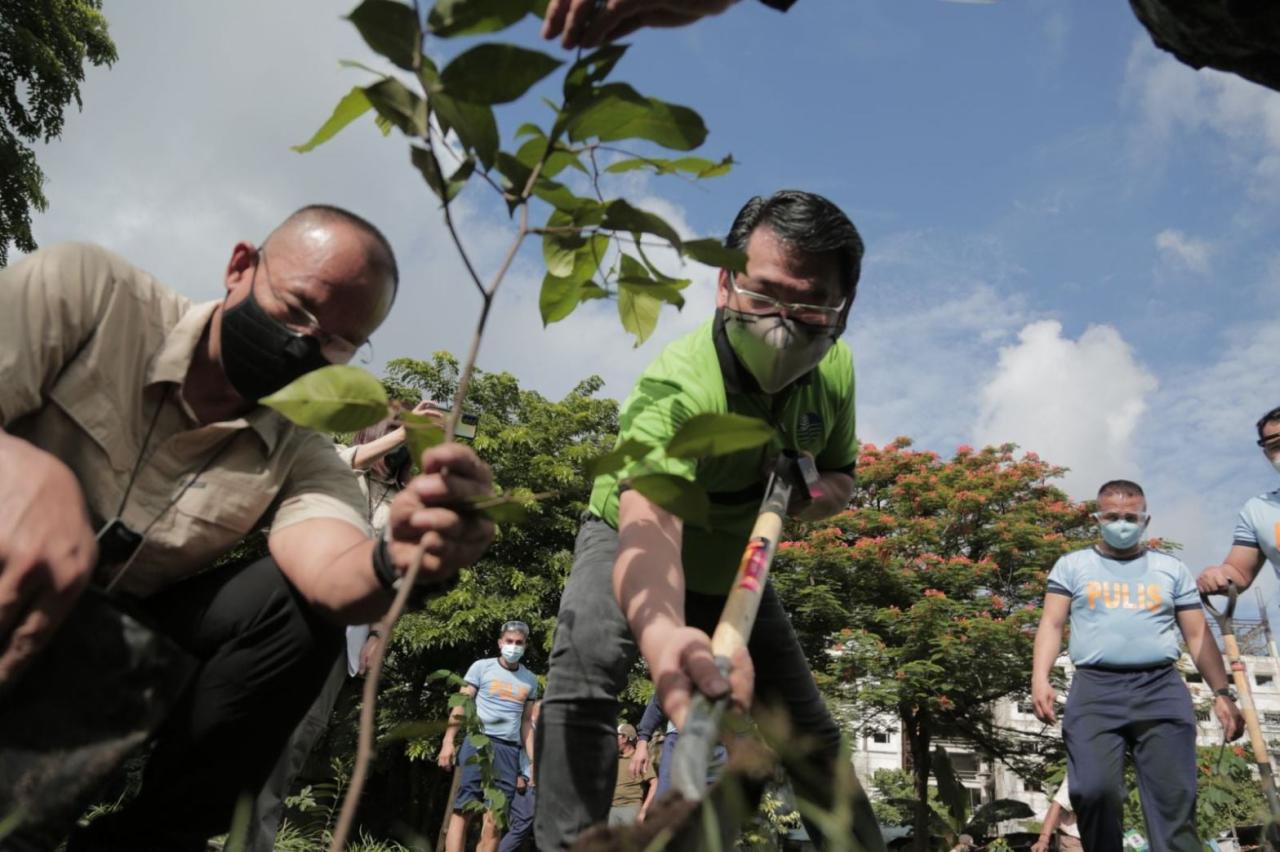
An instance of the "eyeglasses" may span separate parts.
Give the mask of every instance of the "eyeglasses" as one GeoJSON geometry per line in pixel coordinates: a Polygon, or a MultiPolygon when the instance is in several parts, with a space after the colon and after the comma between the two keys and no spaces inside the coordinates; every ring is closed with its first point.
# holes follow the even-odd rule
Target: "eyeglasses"
{"type": "Polygon", "coordinates": [[[1096,512],[1091,515],[1099,524],[1106,524],[1120,521],[1124,521],[1129,523],[1140,524],[1146,523],[1150,517],[1149,513],[1119,512],[1110,511],[1112,512],[1096,512]]]}
{"type": "Polygon", "coordinates": [[[756,291],[742,288],[737,283],[735,274],[730,272],[729,279],[730,290],[741,299],[745,312],[763,314],[781,312],[790,318],[805,324],[824,327],[837,325],[848,300],[844,297],[837,305],[831,306],[802,304],[786,302],[756,291]]]}
{"type": "MultiPolygon", "coordinates": [[[[296,334],[315,338],[319,343],[322,354],[331,364],[345,364],[350,362],[361,348],[368,345],[368,340],[363,344],[355,344],[340,336],[324,330],[316,316],[274,285],[267,262],[265,252],[259,250],[259,256],[266,271],[264,279],[273,299],[283,307],[286,313],[283,323],[285,327],[296,334]]],[[[256,267],[254,275],[256,280],[256,267]]]]}
{"type": "Polygon", "coordinates": [[[1270,453],[1280,449],[1280,434],[1275,434],[1261,438],[1256,441],[1257,445],[1262,448],[1265,452],[1270,453]]]}

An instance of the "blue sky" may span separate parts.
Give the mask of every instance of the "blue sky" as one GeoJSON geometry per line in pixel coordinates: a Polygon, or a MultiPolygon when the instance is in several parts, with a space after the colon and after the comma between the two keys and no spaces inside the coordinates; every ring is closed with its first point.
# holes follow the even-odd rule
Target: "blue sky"
{"type": "MultiPolygon", "coordinates": [[[[924,0],[800,0],[786,16],[745,0],[724,15],[678,31],[641,34],[616,73],[641,91],[698,108],[711,130],[706,155],[732,154],[741,163],[729,176],[697,186],[631,177],[610,186],[666,214],[689,234],[721,234],[745,198],[786,186],[818,190],[844,207],[861,229],[869,251],[849,334],[858,366],[860,431],[873,442],[904,434],[946,455],[959,444],[1012,440],[1074,470],[1064,484],[1079,498],[1113,475],[1135,476],[1148,486],[1156,533],[1183,542],[1193,571],[1224,554],[1235,514],[1247,496],[1275,486],[1275,475],[1252,444],[1252,421],[1280,399],[1269,378],[1280,339],[1280,191],[1280,94],[1216,72],[1195,72],[1155,49],[1123,0],[1074,4],[1037,0],[980,5],[924,0]]],[[[260,238],[289,210],[313,200],[349,205],[385,228],[399,252],[406,282],[396,313],[375,339],[375,361],[465,347],[476,307],[425,189],[408,164],[405,142],[362,123],[311,155],[293,154],[361,74],[337,66],[338,58],[371,59],[343,15],[354,4],[307,1],[141,4],[107,0],[105,10],[121,53],[116,68],[89,73],[82,112],[70,116],[62,139],[41,150],[51,208],[34,223],[40,242],[79,239],[104,243],[195,299],[214,298],[233,241],[260,238]]],[[[664,342],[702,321],[711,307],[711,274],[699,268],[684,313],[667,312],[654,339],[633,351],[609,305],[593,305],[545,332],[537,317],[538,252],[523,253],[501,298],[480,366],[514,372],[524,383],[556,396],[595,371],[618,398],[664,342]]],[[[462,195],[457,212],[480,265],[494,269],[512,232],[503,210],[477,186],[462,195]]],[[[513,106],[498,114],[505,135],[540,108],[513,106]]],[[[512,34],[532,44],[535,26],[529,20],[512,34]]]]}

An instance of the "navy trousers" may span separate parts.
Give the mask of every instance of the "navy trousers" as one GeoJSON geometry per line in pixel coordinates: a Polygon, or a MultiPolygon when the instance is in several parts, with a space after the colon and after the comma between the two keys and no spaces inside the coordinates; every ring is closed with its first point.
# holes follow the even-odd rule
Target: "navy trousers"
{"type": "Polygon", "coordinates": [[[1202,852],[1194,821],[1197,784],[1194,713],[1189,692],[1177,671],[1172,665],[1137,671],[1119,671],[1085,667],[1076,669],[1063,717],[1063,734],[1067,752],[1070,797],[1086,852],[1122,852],[1124,788],[1123,771],[1126,750],[1133,755],[1150,852],[1202,852]]]}

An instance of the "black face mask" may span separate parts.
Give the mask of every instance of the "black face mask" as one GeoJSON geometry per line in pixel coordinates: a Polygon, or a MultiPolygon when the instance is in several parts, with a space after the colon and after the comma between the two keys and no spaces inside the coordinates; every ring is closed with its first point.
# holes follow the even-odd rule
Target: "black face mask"
{"type": "Polygon", "coordinates": [[[305,374],[329,365],[329,361],[322,354],[319,341],[313,337],[295,332],[268,315],[261,307],[251,289],[247,298],[222,313],[221,360],[224,372],[237,393],[246,400],[255,402],[271,394],[305,374]]]}

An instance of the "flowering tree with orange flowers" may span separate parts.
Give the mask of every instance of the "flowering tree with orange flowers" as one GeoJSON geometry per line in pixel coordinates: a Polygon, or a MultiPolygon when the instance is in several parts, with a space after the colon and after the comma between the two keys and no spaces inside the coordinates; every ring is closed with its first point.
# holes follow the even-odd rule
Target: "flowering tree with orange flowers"
{"type": "MultiPolygon", "coordinates": [[[[1053,481],[1065,472],[1031,453],[1017,455],[1013,444],[976,450],[962,445],[949,461],[932,452],[912,450],[910,439],[900,438],[883,447],[864,445],[858,462],[856,490],[847,512],[795,531],[801,534],[781,544],[774,577],[812,660],[827,657],[828,688],[848,701],[860,726],[874,728],[888,718],[900,718],[908,741],[917,801],[926,801],[933,743],[938,738],[963,737],[994,756],[1030,767],[1038,742],[996,724],[992,712],[996,699],[1026,694],[1030,678],[1033,642],[1049,570],[1060,555],[1091,542],[1094,534],[1088,504],[1074,503],[1053,481]]],[[[929,815],[919,808],[915,833],[919,844],[927,843],[929,815]]]]}

